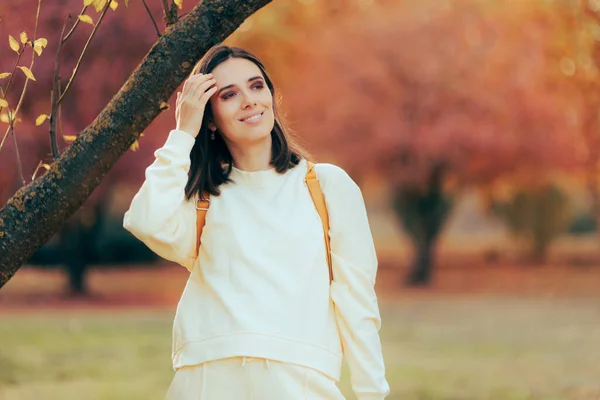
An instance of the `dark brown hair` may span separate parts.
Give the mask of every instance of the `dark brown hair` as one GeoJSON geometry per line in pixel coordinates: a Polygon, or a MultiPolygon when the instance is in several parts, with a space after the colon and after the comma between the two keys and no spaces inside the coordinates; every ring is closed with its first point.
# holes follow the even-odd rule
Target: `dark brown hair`
{"type": "MultiPolygon", "coordinates": [[[[218,196],[220,194],[219,185],[231,181],[229,177],[233,164],[232,156],[221,135],[215,135],[214,141],[209,138],[211,133],[207,124],[214,119],[210,102],[206,106],[200,130],[190,154],[191,165],[185,190],[187,200],[206,194],[218,196]]],[[[204,74],[211,73],[218,65],[231,58],[244,58],[258,66],[273,97],[274,126],[271,132],[272,142],[272,155],[270,163],[278,173],[283,173],[297,165],[301,159],[309,157],[292,139],[283,124],[276,107],[274,86],[261,61],[254,55],[243,49],[221,45],[211,48],[193,69],[192,74],[204,74]]]]}

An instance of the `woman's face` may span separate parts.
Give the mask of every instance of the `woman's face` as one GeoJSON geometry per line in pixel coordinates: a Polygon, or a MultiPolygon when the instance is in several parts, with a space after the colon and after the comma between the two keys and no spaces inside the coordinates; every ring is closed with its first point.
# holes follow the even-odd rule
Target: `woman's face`
{"type": "MultiPolygon", "coordinates": [[[[217,91],[210,100],[216,127],[222,134],[225,140],[236,145],[252,144],[269,138],[274,125],[273,97],[258,66],[246,59],[240,58],[231,58],[217,66],[212,72],[216,81],[217,91]]],[[[210,128],[214,129],[211,123],[210,128]]]]}

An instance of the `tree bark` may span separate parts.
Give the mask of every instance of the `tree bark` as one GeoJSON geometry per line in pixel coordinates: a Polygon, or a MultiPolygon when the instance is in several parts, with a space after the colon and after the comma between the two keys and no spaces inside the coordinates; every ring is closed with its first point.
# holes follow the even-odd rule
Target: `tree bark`
{"type": "Polygon", "coordinates": [[[86,200],[118,159],[130,146],[161,111],[160,104],[168,100],[176,89],[190,73],[195,64],[209,48],[225,39],[248,17],[271,1],[269,0],[204,0],[176,24],[168,27],[113,99],[50,168],[46,174],[18,190],[0,211],[0,288],[10,279],[24,262],[64,224],[86,200]]]}

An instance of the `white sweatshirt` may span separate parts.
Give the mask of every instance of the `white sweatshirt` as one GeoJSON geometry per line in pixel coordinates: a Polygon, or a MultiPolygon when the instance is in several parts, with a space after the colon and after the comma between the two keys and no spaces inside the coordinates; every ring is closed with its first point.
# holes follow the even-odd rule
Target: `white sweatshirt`
{"type": "Polygon", "coordinates": [[[377,260],[363,199],[359,188],[343,170],[330,164],[316,164],[316,170],[328,207],[334,282],[330,284],[322,224],[304,181],[308,163],[304,161],[284,174],[271,170],[250,172],[234,169],[231,176],[234,182],[221,185],[221,196],[212,196],[203,231],[200,254],[196,262],[196,211],[194,201],[185,201],[184,192],[190,166],[190,152],[196,140],[184,131],[172,130],[163,148],[155,152],[156,161],[146,169],[146,179],[124,217],[124,227],[160,256],[185,266],[191,272],[176,311],[173,330],[173,368],[236,356],[261,357],[313,368],[335,380],[339,380],[343,354],[350,367],[352,387],[358,399],[382,399],[389,393],[379,335],[381,321],[374,287],[377,267],[377,260]]]}

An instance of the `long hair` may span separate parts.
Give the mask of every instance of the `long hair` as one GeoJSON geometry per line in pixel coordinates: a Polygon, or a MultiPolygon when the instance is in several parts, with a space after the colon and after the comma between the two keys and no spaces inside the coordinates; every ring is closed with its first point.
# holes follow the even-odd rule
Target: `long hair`
{"type": "MultiPolygon", "coordinates": [[[[219,185],[232,181],[229,177],[233,166],[233,160],[230,152],[221,135],[215,135],[214,141],[210,139],[209,122],[214,119],[210,101],[205,108],[201,126],[190,154],[191,164],[185,189],[187,201],[198,196],[203,197],[207,194],[216,196],[220,194],[219,185]]],[[[240,48],[224,46],[217,46],[210,49],[194,68],[191,74],[205,74],[210,73],[219,65],[230,58],[244,58],[258,66],[273,97],[274,126],[271,132],[272,144],[272,153],[270,163],[278,173],[283,173],[297,165],[304,158],[309,156],[293,140],[284,125],[277,111],[274,86],[261,61],[253,54],[240,48]]]]}

